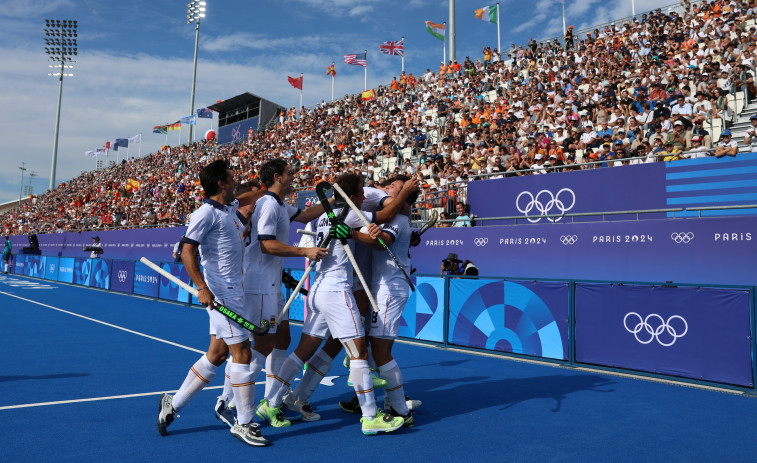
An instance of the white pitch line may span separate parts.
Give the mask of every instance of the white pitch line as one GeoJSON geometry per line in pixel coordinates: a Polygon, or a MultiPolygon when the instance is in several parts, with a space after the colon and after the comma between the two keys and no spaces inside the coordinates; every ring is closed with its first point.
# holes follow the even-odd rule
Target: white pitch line
{"type": "MultiPolygon", "coordinates": [[[[165,393],[176,393],[177,389],[172,391],[165,391],[122,395],[90,398],[67,400],[50,402],[34,403],[17,405],[5,406],[0,407],[0,411],[5,410],[35,407],[44,406],[65,404],[97,401],[118,399],[140,397],[158,395],[165,393]]],[[[203,390],[207,390],[223,388],[223,386],[212,386],[203,388],[203,390]]]]}
{"type": "Polygon", "coordinates": [[[15,298],[35,304],[81,318],[97,323],[124,331],[151,339],[198,353],[203,354],[206,352],[204,351],[186,346],[139,332],[92,318],[52,306],[15,295],[6,292],[0,291],[0,294],[15,298]]]}

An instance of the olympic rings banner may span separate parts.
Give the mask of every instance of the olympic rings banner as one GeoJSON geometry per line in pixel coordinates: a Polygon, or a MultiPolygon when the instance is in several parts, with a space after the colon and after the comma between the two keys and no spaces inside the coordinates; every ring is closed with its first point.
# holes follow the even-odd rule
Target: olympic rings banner
{"type": "Polygon", "coordinates": [[[563,360],[568,359],[569,351],[568,337],[569,299],[569,287],[567,282],[531,282],[491,280],[454,279],[450,280],[449,298],[449,325],[448,340],[450,344],[563,360]]]}
{"type": "Polygon", "coordinates": [[[745,290],[686,287],[666,287],[576,283],[575,296],[576,362],[628,369],[748,387],[753,387],[752,373],[749,292],[745,290]]]}

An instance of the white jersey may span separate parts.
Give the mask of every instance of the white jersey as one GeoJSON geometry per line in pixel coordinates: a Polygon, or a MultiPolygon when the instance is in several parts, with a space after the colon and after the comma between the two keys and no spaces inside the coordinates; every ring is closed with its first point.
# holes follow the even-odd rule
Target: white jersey
{"type": "MultiPolygon", "coordinates": [[[[409,286],[402,272],[387,251],[373,250],[373,257],[371,288],[374,293],[383,292],[390,292],[399,296],[407,297],[409,293],[409,286]]],[[[382,231],[392,235],[394,241],[389,247],[404,269],[409,269],[411,264],[409,253],[411,233],[411,225],[410,218],[405,215],[399,214],[382,226],[382,231]]]]}
{"type": "Polygon", "coordinates": [[[281,280],[284,262],[284,257],[263,253],[260,247],[260,242],[266,240],[276,240],[283,243],[288,243],[289,239],[290,223],[300,214],[300,210],[284,202],[275,194],[268,190],[257,202],[251,220],[251,227],[248,244],[245,250],[245,292],[252,294],[271,294],[281,291],[281,280]]]}
{"type": "Polygon", "coordinates": [[[238,204],[236,200],[229,205],[225,206],[211,199],[204,199],[202,206],[192,213],[188,228],[182,241],[199,247],[203,269],[204,277],[210,289],[219,300],[225,297],[243,297],[244,249],[242,233],[244,226],[243,220],[237,212],[238,204]]]}
{"type": "MultiPolygon", "coordinates": [[[[384,202],[389,196],[385,191],[372,187],[364,187],[364,193],[365,199],[361,206],[362,211],[375,212],[382,209],[384,202]]],[[[354,251],[355,259],[361,272],[367,283],[370,284],[372,267],[371,261],[372,257],[372,250],[360,244],[356,244],[354,251]]]]}
{"type": "MultiPolygon", "coordinates": [[[[351,291],[353,280],[353,267],[346,254],[339,240],[332,239],[327,247],[331,252],[322,258],[315,266],[316,275],[311,290],[330,291],[351,291]]],[[[316,241],[320,242],[328,233],[331,222],[325,213],[318,218],[316,230],[317,235],[316,241]]],[[[349,211],[344,221],[347,226],[354,228],[359,228],[363,224],[354,211],[349,211]]],[[[364,216],[372,223],[375,219],[375,214],[367,211],[364,216]]],[[[347,241],[354,255],[355,244],[353,239],[347,241]]],[[[338,217],[341,211],[340,207],[336,208],[333,213],[338,217]]]]}

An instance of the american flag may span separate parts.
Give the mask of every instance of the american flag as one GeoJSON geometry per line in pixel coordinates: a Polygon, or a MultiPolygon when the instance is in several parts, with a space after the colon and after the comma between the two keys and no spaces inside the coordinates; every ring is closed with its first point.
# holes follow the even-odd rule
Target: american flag
{"type": "Polygon", "coordinates": [[[349,54],[344,56],[344,60],[346,64],[355,65],[359,65],[367,68],[367,57],[365,52],[361,54],[349,54]]]}
{"type": "Polygon", "coordinates": [[[404,38],[398,42],[392,41],[388,41],[380,45],[380,52],[390,55],[395,55],[404,56],[404,38]]]}

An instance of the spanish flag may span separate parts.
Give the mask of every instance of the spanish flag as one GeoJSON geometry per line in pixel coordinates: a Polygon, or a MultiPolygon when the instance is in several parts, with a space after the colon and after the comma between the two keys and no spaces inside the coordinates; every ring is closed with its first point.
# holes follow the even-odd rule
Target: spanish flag
{"type": "Polygon", "coordinates": [[[372,89],[362,92],[362,99],[363,101],[367,101],[373,99],[375,96],[375,91],[372,89]]]}
{"type": "Polygon", "coordinates": [[[136,191],[140,188],[141,184],[142,183],[134,179],[129,178],[127,181],[126,187],[126,191],[132,191],[132,190],[136,191]]]}
{"type": "Polygon", "coordinates": [[[336,75],[335,68],[334,64],[333,64],[327,68],[327,75],[331,75],[333,78],[336,75]]]}

